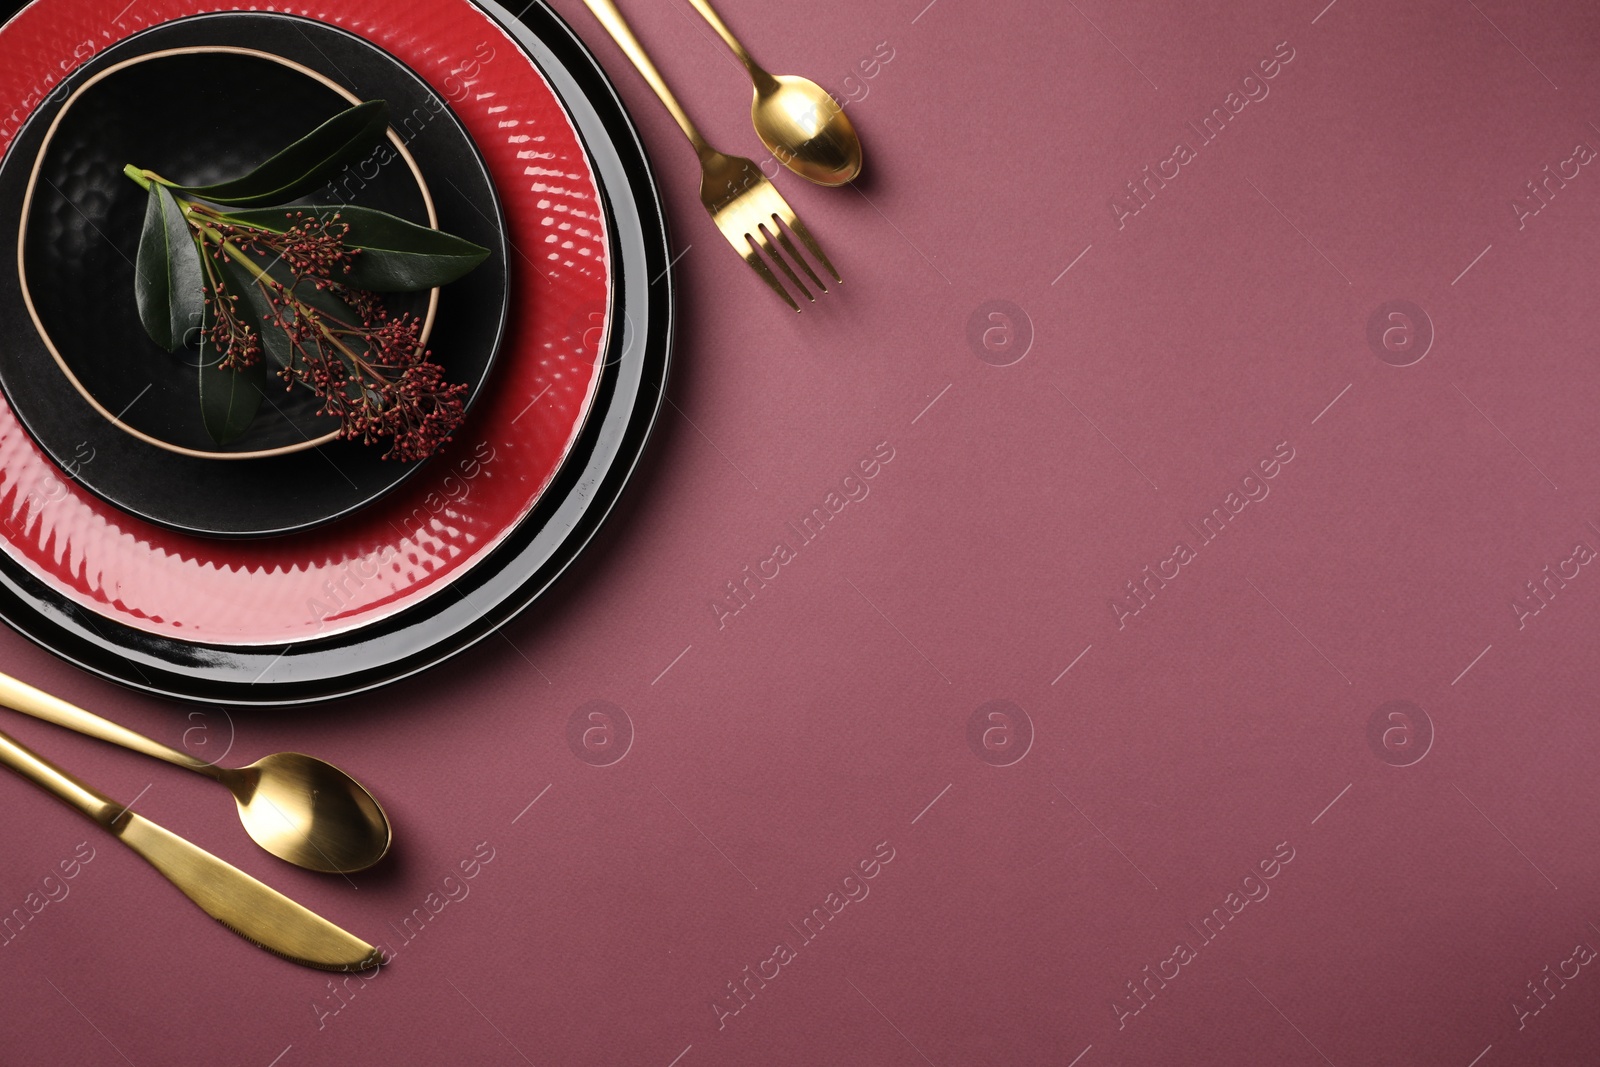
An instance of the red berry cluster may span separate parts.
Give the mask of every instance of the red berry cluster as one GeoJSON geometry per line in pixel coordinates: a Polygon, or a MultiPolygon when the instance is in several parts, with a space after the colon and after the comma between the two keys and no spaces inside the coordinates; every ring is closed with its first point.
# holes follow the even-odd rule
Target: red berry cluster
{"type": "Polygon", "coordinates": [[[391,445],[384,457],[415,461],[429,456],[446,442],[462,418],[466,384],[449,384],[420,341],[421,321],[409,314],[392,317],[373,294],[317,279],[314,287],[349,307],[349,319],[301,303],[290,288],[275,303],[270,327],[284,331],[294,357],[279,373],[290,387],[297,381],[311,388],[324,400],[319,412],[341,419],[343,437],[371,444],[386,437],[391,445]]]}
{"type": "Polygon", "coordinates": [[[253,326],[240,308],[240,296],[219,288],[215,290],[207,286],[205,299],[210,325],[205,330],[205,341],[222,354],[216,365],[221,369],[240,370],[255,364],[262,355],[262,342],[259,326],[253,326]]]}
{"type": "Polygon", "coordinates": [[[229,293],[221,271],[208,271],[209,341],[226,354],[219,365],[236,369],[251,366],[263,351],[262,329],[281,332],[287,343],[287,357],[278,373],[288,389],[299,382],[323,399],[319,412],[341,420],[341,437],[372,444],[387,438],[390,447],[383,457],[411,461],[424,459],[448,442],[463,416],[466,384],[450,384],[421,341],[421,321],[409,313],[392,317],[377,295],[329,279],[345,272],[358,251],[343,246],[347,227],[334,216],[323,220],[297,212],[287,215],[293,225],[281,232],[233,224],[212,226],[211,255],[237,263],[251,253],[271,260],[253,272],[241,262],[233,277],[252,277],[253,294],[229,293]],[[280,260],[293,278],[286,282],[267,272],[280,260]],[[263,314],[242,311],[259,296],[263,314]]]}
{"type": "Polygon", "coordinates": [[[359,249],[349,249],[343,244],[349,228],[337,212],[323,218],[299,211],[286,211],[285,218],[291,225],[280,231],[220,222],[216,227],[224,238],[242,250],[266,257],[271,261],[284,263],[296,279],[340,277],[348,271],[359,249]]]}

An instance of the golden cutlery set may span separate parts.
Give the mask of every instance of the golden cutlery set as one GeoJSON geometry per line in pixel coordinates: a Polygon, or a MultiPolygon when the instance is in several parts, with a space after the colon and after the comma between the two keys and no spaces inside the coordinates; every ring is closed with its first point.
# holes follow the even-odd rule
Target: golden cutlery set
{"type": "MultiPolygon", "coordinates": [[[[843,281],[804,224],[752,159],[723,154],[710,146],[676,98],[612,0],[584,0],[662,102],[694,146],[702,168],[701,199],[717,228],[746,262],[797,313],[801,308],[767,264],[775,265],[808,302],[815,299],[790,264],[791,259],[818,290],[827,293],[826,284],[799,253],[786,231],[794,233],[835,282],[843,281]]],[[[798,175],[825,186],[840,186],[856,178],[862,166],[862,146],[851,122],[837,102],[812,81],[792,76],[773,76],[755,62],[706,0],[689,0],[748,69],[755,91],[750,113],[757,134],[776,159],[798,175]]]]}
{"type": "MultiPolygon", "coordinates": [[[[217,767],[161,744],[0,673],[0,705],[212,777],[233,792],[243,824],[250,836],[268,852],[301,867],[331,873],[348,873],[371,867],[387,853],[392,835],[386,816],[371,795],[345,773],[322,761],[295,753],[279,753],[238,769],[217,767]]],[[[359,970],[377,966],[382,959],[373,947],[208,852],[139,815],[46,760],[4,733],[0,733],[0,762],[85,815],[137,853],[208,914],[244,938],[295,963],[326,970],[359,970]]]]}
{"type": "MultiPolygon", "coordinates": [[[[259,846],[280,859],[313,871],[346,874],[372,867],[388,852],[393,833],[378,801],[347,774],[323,761],[297,753],[276,753],[239,769],[216,766],[164,745],[1,673],[0,705],[212,778],[233,794],[244,829],[259,846]]],[[[0,732],[0,762],[88,817],[144,859],[204,911],[250,942],[301,965],[337,971],[367,969],[383,962],[377,949],[192,843],[137,814],[0,732]]],[[[701,161],[701,200],[721,233],[748,264],[797,313],[801,307],[770,268],[775,267],[808,302],[815,299],[795,267],[822,293],[828,287],[789,239],[792,232],[836,283],[842,279],[807,228],[753,160],[721,153],[710,146],[675,97],[612,0],[584,0],[685,132],[701,161]]],[[[689,0],[746,67],[755,90],[750,114],[758,136],[774,157],[796,174],[823,186],[840,186],[853,180],[862,168],[862,149],[852,123],[832,97],[809,79],[772,75],[756,63],[706,0],[689,0]]]]}

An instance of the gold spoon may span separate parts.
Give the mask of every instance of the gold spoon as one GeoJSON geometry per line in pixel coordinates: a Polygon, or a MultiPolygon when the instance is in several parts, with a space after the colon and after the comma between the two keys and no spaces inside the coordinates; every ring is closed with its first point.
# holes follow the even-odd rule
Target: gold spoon
{"type": "Polygon", "coordinates": [[[797,76],[773,76],[757,64],[711,6],[708,0],[689,0],[696,10],[704,17],[745,66],[755,86],[751,114],[756,133],[771,153],[793,172],[813,182],[830,187],[845,185],[859,175],[862,167],[862,146],[852,123],[838,103],[815,82],[797,76]]]}
{"type": "Polygon", "coordinates": [[[345,772],[324,761],[297,753],[275,753],[240,769],[217,766],[166,746],[0,672],[0,705],[210,777],[233,792],[245,831],[267,852],[306,869],[331,873],[350,873],[371,867],[387,853],[392,839],[391,827],[380,804],[345,772]]]}

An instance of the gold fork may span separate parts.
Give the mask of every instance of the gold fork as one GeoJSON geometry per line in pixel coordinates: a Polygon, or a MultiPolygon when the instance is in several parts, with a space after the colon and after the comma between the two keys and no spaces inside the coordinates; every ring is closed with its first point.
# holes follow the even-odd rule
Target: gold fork
{"type": "Polygon", "coordinates": [[[702,169],[701,200],[722,234],[758,275],[798,313],[801,308],[766,264],[768,257],[809,302],[815,299],[779,251],[778,244],[823,294],[828,289],[791,242],[786,230],[795,233],[838,284],[842,279],[801,220],[751,159],[722,154],[711,147],[679,103],[612,0],[584,0],[588,6],[673,116],[696,150],[702,169]]]}

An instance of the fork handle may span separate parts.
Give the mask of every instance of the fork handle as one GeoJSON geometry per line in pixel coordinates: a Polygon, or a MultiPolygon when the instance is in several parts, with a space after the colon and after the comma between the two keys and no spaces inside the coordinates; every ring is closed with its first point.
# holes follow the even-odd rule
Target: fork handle
{"type": "Polygon", "coordinates": [[[637,38],[613,0],[585,0],[586,4],[652,89],[689,139],[699,154],[704,155],[713,151],[677,99],[637,38]]]}

